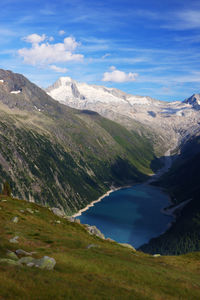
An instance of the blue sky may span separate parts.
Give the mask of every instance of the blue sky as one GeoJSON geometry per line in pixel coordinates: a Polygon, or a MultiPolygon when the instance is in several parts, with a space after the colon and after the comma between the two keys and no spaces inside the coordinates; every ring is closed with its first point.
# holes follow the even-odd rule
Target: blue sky
{"type": "Polygon", "coordinates": [[[0,0],[0,68],[7,69],[23,74],[41,87],[46,87],[51,84],[61,76],[69,76],[78,81],[118,88],[129,93],[141,95],[147,95],[162,100],[182,100],[191,95],[200,91],[200,1],[170,0],[161,1],[155,0],[104,0],[100,1],[84,0],[53,0],[0,0]]]}

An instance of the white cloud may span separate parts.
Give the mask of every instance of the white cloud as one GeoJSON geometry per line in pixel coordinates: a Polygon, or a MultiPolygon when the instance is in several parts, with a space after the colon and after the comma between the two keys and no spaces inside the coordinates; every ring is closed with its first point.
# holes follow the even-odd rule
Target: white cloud
{"type": "Polygon", "coordinates": [[[112,67],[110,67],[111,72],[105,72],[103,76],[102,81],[109,82],[115,82],[120,83],[127,82],[131,82],[136,80],[136,77],[139,75],[136,73],[130,73],[132,72],[126,73],[124,72],[116,69],[113,65],[112,67]]]}
{"type": "Polygon", "coordinates": [[[47,38],[45,34],[42,34],[41,36],[37,34],[33,34],[29,35],[23,38],[26,42],[33,44],[37,44],[43,41],[47,38]]]}
{"type": "Polygon", "coordinates": [[[72,61],[80,61],[83,59],[83,55],[74,53],[74,52],[79,45],[73,37],[68,37],[64,39],[63,43],[49,43],[47,40],[43,43],[41,42],[48,38],[44,35],[40,36],[36,34],[32,34],[24,38],[25,41],[32,43],[31,48],[23,48],[18,50],[18,54],[23,58],[25,63],[33,65],[37,65],[42,66],[58,63],[62,63],[72,61]]]}
{"type": "Polygon", "coordinates": [[[102,59],[106,59],[104,58],[108,57],[112,55],[110,53],[106,53],[106,54],[102,56],[102,59]]]}
{"type": "Polygon", "coordinates": [[[60,36],[65,34],[65,31],[63,30],[61,30],[58,32],[60,36]]]}
{"type": "Polygon", "coordinates": [[[50,65],[49,68],[54,71],[60,73],[65,73],[69,70],[66,68],[59,67],[55,65],[50,65]]]}

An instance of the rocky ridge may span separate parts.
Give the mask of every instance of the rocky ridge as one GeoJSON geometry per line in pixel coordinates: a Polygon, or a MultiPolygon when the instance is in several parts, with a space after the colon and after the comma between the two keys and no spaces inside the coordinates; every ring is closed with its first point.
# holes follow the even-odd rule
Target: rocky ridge
{"type": "Polygon", "coordinates": [[[171,102],[160,101],[146,96],[137,96],[126,93],[114,88],[109,88],[102,86],[91,85],[77,82],[69,77],[61,77],[51,86],[46,89],[48,95],[62,103],[71,107],[81,109],[88,109],[93,110],[99,113],[103,116],[122,124],[129,128],[134,127],[135,125],[134,120],[150,128],[160,136],[160,142],[165,144],[165,150],[176,147],[181,144],[182,140],[186,139],[190,136],[198,134],[199,129],[200,115],[199,109],[200,107],[200,95],[196,94],[182,102],[181,101],[171,102]]]}

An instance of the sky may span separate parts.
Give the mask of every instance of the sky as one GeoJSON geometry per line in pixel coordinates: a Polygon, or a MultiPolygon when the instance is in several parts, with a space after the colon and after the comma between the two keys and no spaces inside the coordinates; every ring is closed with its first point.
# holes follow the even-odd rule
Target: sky
{"type": "Polygon", "coordinates": [[[149,96],[157,99],[169,101],[183,100],[195,93],[200,93],[200,0],[167,0],[163,1],[153,0],[57,0],[0,0],[0,68],[23,74],[30,80],[43,88],[49,86],[62,76],[68,76],[77,81],[117,88],[131,94],[149,96]]]}

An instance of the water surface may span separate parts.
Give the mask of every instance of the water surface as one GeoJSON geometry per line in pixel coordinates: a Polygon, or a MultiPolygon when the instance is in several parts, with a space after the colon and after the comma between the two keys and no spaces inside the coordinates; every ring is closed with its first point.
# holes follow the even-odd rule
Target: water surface
{"type": "Polygon", "coordinates": [[[101,200],[103,201],[95,203],[95,205],[84,212],[78,217],[81,221],[82,224],[96,225],[106,237],[110,237],[118,242],[131,244],[136,248],[149,241],[153,237],[158,236],[166,230],[173,217],[162,214],[161,210],[169,205],[169,197],[158,188],[143,184],[139,184],[129,188],[124,188],[114,192],[101,200]]]}

